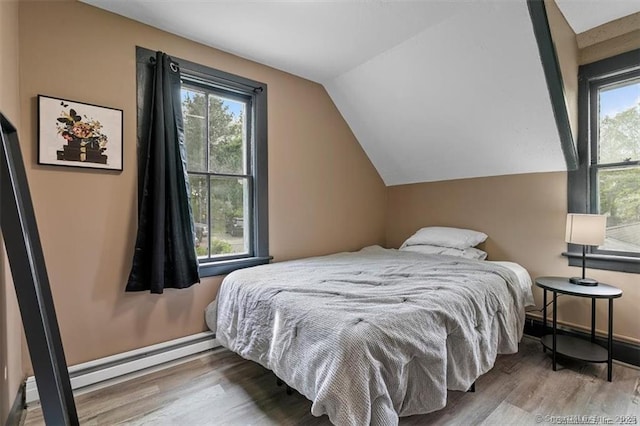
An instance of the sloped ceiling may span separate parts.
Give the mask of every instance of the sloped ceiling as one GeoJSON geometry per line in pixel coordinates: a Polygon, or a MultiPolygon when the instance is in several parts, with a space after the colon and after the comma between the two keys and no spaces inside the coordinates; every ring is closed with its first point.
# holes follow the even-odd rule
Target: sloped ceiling
{"type": "Polygon", "coordinates": [[[559,170],[566,169],[527,8],[525,2],[466,3],[455,15],[326,83],[325,86],[387,185],[506,174],[559,170]]]}
{"type": "Polygon", "coordinates": [[[218,1],[82,0],[88,3],[185,37],[323,84],[386,184],[391,185],[481,176],[563,170],[565,166],[541,64],[525,1],[484,0],[475,2],[448,0],[411,2],[353,1],[218,1]]]}

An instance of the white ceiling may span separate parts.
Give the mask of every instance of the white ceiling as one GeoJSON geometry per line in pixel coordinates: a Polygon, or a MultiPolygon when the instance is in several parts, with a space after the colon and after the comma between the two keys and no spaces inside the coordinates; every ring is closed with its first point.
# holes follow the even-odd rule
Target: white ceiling
{"type": "MultiPolygon", "coordinates": [[[[387,185],[506,174],[563,170],[565,166],[553,115],[525,0],[480,0],[472,2],[459,0],[388,1],[374,0],[295,1],[145,0],[81,0],[88,3],[179,35],[323,84],[374,165],[387,185]]],[[[578,22],[586,20],[576,14],[578,22]]]]}
{"type": "Polygon", "coordinates": [[[576,34],[579,34],[595,27],[622,17],[635,13],[640,12],[640,0],[555,0],[570,25],[576,34]]]}
{"type": "Polygon", "coordinates": [[[454,2],[439,2],[437,8],[430,2],[396,2],[339,0],[335,1],[207,0],[81,0],[87,3],[187,38],[291,73],[321,83],[335,77],[413,36],[427,27],[435,25],[454,13],[461,5],[454,2]]]}
{"type": "Polygon", "coordinates": [[[440,25],[426,30],[405,42],[333,80],[325,85],[333,99],[358,138],[387,185],[494,175],[559,170],[566,169],[526,4],[513,2],[466,4],[464,10],[440,25]]]}

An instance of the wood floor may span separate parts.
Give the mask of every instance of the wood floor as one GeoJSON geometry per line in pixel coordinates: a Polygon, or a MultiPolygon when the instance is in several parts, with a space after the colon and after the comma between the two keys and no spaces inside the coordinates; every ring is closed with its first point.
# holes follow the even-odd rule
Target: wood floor
{"type": "MultiPolygon", "coordinates": [[[[224,349],[217,350],[182,364],[101,389],[75,396],[82,425],[267,425],[330,425],[327,416],[316,418],[310,414],[311,403],[298,393],[287,395],[285,388],[276,386],[276,378],[271,372],[224,349]]],[[[489,425],[566,423],[566,419],[554,419],[544,416],[604,416],[610,418],[613,424],[637,424],[640,420],[640,370],[614,363],[613,383],[606,382],[606,365],[564,360],[558,371],[552,372],[550,358],[543,353],[537,340],[525,337],[518,354],[500,356],[490,372],[478,379],[475,393],[449,392],[447,408],[425,415],[401,418],[400,425],[467,425],[484,424],[489,425]]],[[[43,425],[41,410],[37,406],[27,409],[22,425],[43,425]]]]}

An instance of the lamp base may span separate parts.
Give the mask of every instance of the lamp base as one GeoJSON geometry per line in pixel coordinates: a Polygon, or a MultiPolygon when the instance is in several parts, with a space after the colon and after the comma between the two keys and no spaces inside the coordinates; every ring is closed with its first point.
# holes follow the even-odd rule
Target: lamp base
{"type": "Polygon", "coordinates": [[[573,284],[575,284],[585,286],[596,286],[598,285],[598,281],[594,279],[588,278],[573,277],[568,280],[573,284]]]}

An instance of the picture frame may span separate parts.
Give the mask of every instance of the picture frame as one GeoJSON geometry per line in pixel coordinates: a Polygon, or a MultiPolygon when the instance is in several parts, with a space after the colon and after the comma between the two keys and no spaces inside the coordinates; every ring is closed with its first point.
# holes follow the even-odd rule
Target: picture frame
{"type": "Polygon", "coordinates": [[[47,165],[123,171],[123,110],[60,98],[43,95],[38,95],[38,164],[47,165]]]}

